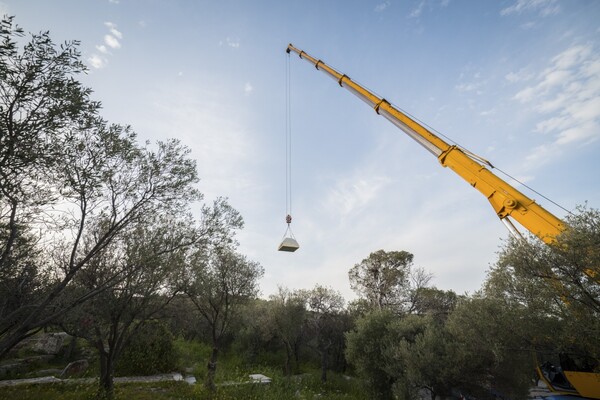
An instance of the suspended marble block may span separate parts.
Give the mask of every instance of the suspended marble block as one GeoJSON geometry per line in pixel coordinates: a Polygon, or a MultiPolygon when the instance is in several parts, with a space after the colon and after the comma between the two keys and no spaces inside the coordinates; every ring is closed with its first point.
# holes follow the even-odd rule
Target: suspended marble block
{"type": "Polygon", "coordinates": [[[288,237],[283,240],[279,246],[278,251],[294,252],[295,251],[299,248],[299,244],[298,243],[294,238],[288,237]]]}

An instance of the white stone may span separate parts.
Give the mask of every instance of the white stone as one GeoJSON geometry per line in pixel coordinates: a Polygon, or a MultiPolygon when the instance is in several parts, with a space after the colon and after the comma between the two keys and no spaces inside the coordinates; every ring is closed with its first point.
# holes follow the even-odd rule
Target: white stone
{"type": "Polygon", "coordinates": [[[266,384],[271,383],[272,379],[262,374],[250,374],[249,376],[252,381],[256,383],[262,383],[266,384]]]}

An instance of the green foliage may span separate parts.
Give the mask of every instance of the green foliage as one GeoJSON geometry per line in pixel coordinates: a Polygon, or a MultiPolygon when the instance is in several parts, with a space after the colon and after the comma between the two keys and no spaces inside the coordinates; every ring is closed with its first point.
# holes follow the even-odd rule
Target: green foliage
{"type": "Polygon", "coordinates": [[[461,302],[448,320],[447,327],[454,340],[454,364],[456,369],[458,385],[472,394],[485,398],[490,396],[490,387],[510,398],[523,398],[527,395],[534,369],[531,347],[521,328],[528,317],[526,309],[514,307],[496,299],[483,297],[475,297],[461,302]]]}
{"type": "Polygon", "coordinates": [[[568,228],[558,237],[555,244],[548,246],[533,238],[509,241],[501,252],[498,263],[490,272],[490,276],[486,284],[486,294],[503,300],[508,303],[521,305],[527,308],[530,320],[536,321],[528,325],[530,329],[530,340],[536,344],[536,349],[545,352],[563,352],[591,357],[600,362],[600,278],[600,210],[579,207],[577,214],[569,216],[566,220],[568,228]]]}
{"type": "Polygon", "coordinates": [[[258,292],[258,281],[264,273],[263,267],[258,263],[250,260],[245,256],[235,251],[234,246],[225,245],[208,250],[202,248],[194,252],[186,264],[184,290],[194,304],[198,316],[208,324],[211,335],[212,352],[207,367],[206,386],[214,391],[218,355],[223,343],[232,333],[232,326],[239,317],[244,305],[254,298],[258,292]]]}
{"type": "Polygon", "coordinates": [[[141,326],[132,337],[116,364],[116,371],[117,375],[125,376],[150,375],[160,373],[167,373],[173,371],[176,366],[178,357],[175,348],[172,335],[165,324],[159,321],[148,321],[141,326]]]}
{"type": "Polygon", "coordinates": [[[395,381],[395,376],[387,369],[388,361],[382,343],[389,341],[392,333],[389,327],[395,318],[394,314],[388,310],[381,310],[368,314],[357,322],[355,330],[346,334],[347,347],[346,352],[347,360],[354,366],[356,371],[361,378],[365,379],[373,397],[379,399],[392,399],[392,387],[395,381]]]}
{"type": "Polygon", "coordinates": [[[410,270],[413,260],[413,255],[405,251],[396,251],[386,252],[382,249],[373,253],[350,269],[349,276],[351,287],[355,292],[366,299],[372,307],[380,308],[387,307],[400,307],[403,302],[403,298],[408,291],[410,270]]]}
{"type": "Polygon", "coordinates": [[[175,353],[178,356],[177,363],[180,370],[187,368],[193,368],[198,367],[195,373],[201,372],[205,372],[205,362],[209,357],[211,349],[209,345],[203,342],[195,340],[186,340],[182,338],[178,338],[173,340],[173,345],[175,353]]]}

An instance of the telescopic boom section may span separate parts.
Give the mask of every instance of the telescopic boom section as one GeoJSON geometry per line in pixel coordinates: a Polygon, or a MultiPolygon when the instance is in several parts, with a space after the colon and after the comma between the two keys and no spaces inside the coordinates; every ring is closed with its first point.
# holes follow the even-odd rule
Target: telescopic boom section
{"type": "Polygon", "coordinates": [[[507,217],[511,217],[532,233],[547,243],[553,243],[557,235],[565,229],[563,222],[558,218],[512,186],[494,174],[482,164],[482,159],[477,159],[455,145],[450,145],[433,133],[385,100],[324,63],[290,44],[287,49],[287,53],[295,52],[301,58],[314,65],[316,69],[324,72],[337,81],[340,86],[344,87],[369,105],[377,112],[395,125],[437,157],[442,166],[448,167],[465,180],[488,199],[499,218],[512,228],[512,224],[507,217]]]}

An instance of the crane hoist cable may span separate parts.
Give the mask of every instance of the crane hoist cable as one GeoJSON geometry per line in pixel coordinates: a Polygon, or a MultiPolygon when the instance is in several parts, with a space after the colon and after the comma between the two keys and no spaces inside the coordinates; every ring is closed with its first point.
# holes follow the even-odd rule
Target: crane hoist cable
{"type": "Polygon", "coordinates": [[[299,247],[291,229],[292,215],[292,141],[291,112],[291,70],[290,55],[286,56],[285,91],[285,147],[285,151],[286,155],[285,159],[286,165],[285,171],[286,191],[286,215],[285,220],[287,227],[278,250],[292,252],[296,251],[299,247]]]}

